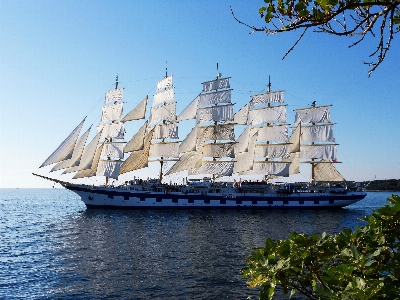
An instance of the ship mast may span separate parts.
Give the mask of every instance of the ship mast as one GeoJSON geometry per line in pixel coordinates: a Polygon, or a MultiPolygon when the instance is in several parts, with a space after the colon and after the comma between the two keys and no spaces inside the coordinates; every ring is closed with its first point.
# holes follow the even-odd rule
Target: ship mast
{"type": "Polygon", "coordinates": [[[174,99],[174,88],[172,75],[168,75],[168,70],[166,66],[165,77],[157,83],[156,93],[155,93],[148,126],[149,130],[152,128],[155,130],[151,141],[149,156],[150,157],[149,161],[160,161],[159,181],[161,184],[163,177],[163,167],[165,161],[176,161],[179,156],[178,148],[179,149],[177,120],[176,113],[176,103],[174,99]]]}
{"type": "MultiPolygon", "coordinates": [[[[115,90],[119,89],[118,88],[118,72],[116,75],[115,90]]],[[[105,183],[106,187],[108,184],[109,178],[107,175],[105,178],[105,183]]],[[[111,157],[107,156],[107,160],[111,160],[111,157]]],[[[110,138],[110,142],[112,142],[112,138],[110,138]]],[[[114,122],[113,120],[112,122],[114,122]]]]}

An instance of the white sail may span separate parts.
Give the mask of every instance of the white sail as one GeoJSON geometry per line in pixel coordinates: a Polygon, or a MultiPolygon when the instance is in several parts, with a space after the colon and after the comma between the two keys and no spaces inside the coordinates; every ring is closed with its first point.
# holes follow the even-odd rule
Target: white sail
{"type": "Polygon", "coordinates": [[[203,161],[203,163],[200,168],[195,169],[190,173],[194,175],[203,174],[211,174],[221,176],[230,176],[233,174],[233,170],[234,162],[226,161],[206,162],[203,161]]]}
{"type": "Polygon", "coordinates": [[[285,104],[280,106],[276,106],[250,110],[248,116],[248,124],[252,123],[253,125],[257,124],[272,123],[285,123],[286,121],[286,108],[285,104]]]}
{"type": "Polygon", "coordinates": [[[248,125],[236,141],[235,148],[235,153],[238,153],[247,151],[249,143],[251,130],[252,125],[248,125]]]}
{"type": "Polygon", "coordinates": [[[249,108],[249,103],[243,107],[236,113],[235,113],[233,122],[236,124],[241,125],[245,125],[247,124],[249,108]]]}
{"type": "Polygon", "coordinates": [[[144,143],[143,150],[133,151],[130,155],[123,163],[121,166],[120,170],[120,174],[122,174],[139,169],[144,168],[148,166],[148,160],[152,137],[154,130],[153,128],[146,136],[144,140],[144,143]]]}
{"type": "Polygon", "coordinates": [[[112,121],[120,121],[122,117],[123,102],[119,102],[118,103],[114,103],[110,105],[102,107],[102,115],[101,120],[100,122],[104,123],[112,121]]]}
{"type": "Polygon", "coordinates": [[[178,139],[178,124],[176,123],[170,123],[168,124],[157,124],[154,128],[154,132],[153,139],[167,139],[165,138],[174,139],[178,139]]]}
{"type": "Polygon", "coordinates": [[[229,105],[224,105],[211,107],[203,108],[199,108],[197,112],[197,123],[209,122],[210,121],[215,121],[219,122],[233,120],[233,104],[227,104],[229,105]]]}
{"type": "Polygon", "coordinates": [[[320,106],[318,107],[314,107],[296,110],[295,120],[295,124],[293,125],[297,126],[300,123],[329,123],[331,122],[329,106],[320,106]]]}
{"type": "Polygon", "coordinates": [[[226,125],[224,124],[222,125],[212,125],[206,128],[208,129],[204,132],[204,140],[234,140],[234,125],[230,124],[226,125]]]}
{"type": "Polygon", "coordinates": [[[224,90],[222,91],[214,92],[206,94],[200,94],[199,104],[199,107],[202,107],[224,103],[231,103],[231,90],[224,90]]]}
{"type": "Polygon", "coordinates": [[[289,173],[290,175],[299,174],[300,172],[300,152],[296,152],[294,153],[290,153],[290,157],[289,160],[291,163],[289,169],[289,173]]]}
{"type": "Polygon", "coordinates": [[[316,126],[302,126],[302,132],[301,141],[304,142],[313,142],[317,141],[322,142],[335,142],[335,140],[333,130],[333,125],[320,125],[316,126]]]}
{"type": "Polygon", "coordinates": [[[177,121],[179,122],[184,120],[195,119],[197,111],[199,99],[201,97],[197,96],[177,117],[177,121]]]}
{"type": "Polygon", "coordinates": [[[149,124],[152,124],[164,121],[172,122],[176,120],[176,104],[174,101],[173,103],[169,103],[164,105],[151,108],[150,113],[150,117],[149,124]]]}
{"type": "Polygon", "coordinates": [[[76,166],[78,165],[84,149],[90,130],[90,127],[78,140],[72,154],[71,158],[60,162],[55,165],[51,170],[50,172],[76,166]]]}
{"type": "Polygon", "coordinates": [[[181,153],[193,151],[196,149],[196,142],[197,138],[198,126],[195,126],[181,143],[179,146],[179,153],[181,153]]]}
{"type": "Polygon", "coordinates": [[[131,153],[129,157],[125,160],[120,169],[120,174],[123,174],[132,171],[148,167],[148,156],[149,158],[148,151],[144,150],[135,151],[131,153]]]}
{"type": "Polygon", "coordinates": [[[261,127],[258,129],[258,133],[259,141],[274,141],[287,142],[288,140],[288,129],[287,125],[282,125],[284,126],[267,126],[261,127]]]}
{"type": "Polygon", "coordinates": [[[121,168],[122,161],[107,160],[100,160],[98,164],[96,175],[97,176],[104,176],[110,178],[118,179],[118,176],[120,172],[120,166],[121,168]]]}
{"type": "Polygon", "coordinates": [[[167,143],[157,143],[151,144],[149,156],[152,157],[157,157],[174,158],[178,158],[179,156],[179,143],[177,142],[169,142],[167,143]]]}
{"type": "Polygon", "coordinates": [[[337,171],[333,164],[326,160],[324,160],[324,161],[317,163],[314,169],[315,176],[315,180],[321,182],[323,181],[328,182],[340,182],[345,181],[345,180],[341,174],[337,171]]]}
{"type": "MultiPolygon", "coordinates": [[[[236,173],[242,173],[246,171],[250,170],[253,168],[254,158],[255,142],[256,143],[258,137],[258,133],[256,131],[254,134],[250,134],[249,142],[248,143],[248,147],[245,152],[237,153],[235,153],[235,164],[233,172],[236,173]]],[[[236,152],[236,147],[235,150],[236,152]]]]}
{"type": "Polygon", "coordinates": [[[148,96],[146,96],[138,105],[125,116],[122,120],[122,122],[125,122],[135,120],[144,119],[145,117],[146,109],[148,98],[148,96]]]}
{"type": "Polygon", "coordinates": [[[92,165],[90,169],[86,169],[78,171],[73,178],[74,179],[89,177],[95,176],[97,171],[97,167],[100,159],[100,155],[103,147],[103,144],[101,144],[97,149],[95,155],[93,159],[92,165]]]}
{"type": "Polygon", "coordinates": [[[170,88],[170,89],[165,90],[156,94],[154,94],[153,107],[166,103],[169,103],[174,102],[174,88],[170,88]]]}
{"type": "Polygon", "coordinates": [[[205,144],[203,150],[203,156],[206,157],[212,157],[216,158],[225,157],[229,157],[234,158],[233,145],[232,143],[211,143],[209,144],[205,144]]]}
{"type": "Polygon", "coordinates": [[[256,157],[271,158],[283,158],[288,152],[288,144],[256,144],[254,156],[256,157]]]}
{"type": "Polygon", "coordinates": [[[324,159],[337,160],[337,156],[336,145],[301,145],[301,149],[300,156],[301,158],[310,159],[324,159]]]}
{"type": "Polygon", "coordinates": [[[197,167],[201,166],[202,154],[196,151],[191,151],[184,153],[174,165],[170,168],[166,174],[167,175],[187,170],[193,169],[197,167]]]}
{"type": "Polygon", "coordinates": [[[277,91],[275,92],[268,92],[260,94],[252,95],[251,98],[252,98],[250,102],[250,108],[252,108],[258,105],[270,103],[283,103],[284,101],[284,92],[282,91],[277,91]]]}
{"type": "MultiPolygon", "coordinates": [[[[258,163],[254,163],[253,168],[253,170],[249,173],[253,174],[262,175],[273,175],[277,176],[288,177],[289,173],[290,163],[282,162],[260,162],[258,163]]],[[[246,175],[246,173],[243,174],[246,175]]]]}
{"type": "Polygon", "coordinates": [[[72,154],[81,129],[86,118],[70,133],[70,134],[59,146],[43,163],[40,167],[40,168],[48,165],[68,159],[72,157],[72,154]]]}
{"type": "Polygon", "coordinates": [[[147,128],[147,120],[138,131],[132,138],[125,146],[123,150],[124,153],[140,150],[142,150],[143,149],[145,133],[147,128]]]}
{"type": "Polygon", "coordinates": [[[289,143],[291,144],[289,151],[292,153],[296,152],[300,152],[300,141],[301,127],[299,124],[292,132],[292,134],[289,139],[289,143]]]}
{"type": "Polygon", "coordinates": [[[172,87],[173,83],[172,76],[173,75],[168,76],[163,79],[156,84],[157,91],[163,90],[169,87],[172,87]]]}
{"type": "Polygon", "coordinates": [[[123,88],[118,88],[120,89],[109,90],[111,91],[106,92],[105,97],[105,103],[103,104],[108,104],[112,102],[118,101],[122,101],[123,97],[123,88]]]}
{"type": "Polygon", "coordinates": [[[208,92],[217,90],[230,88],[229,78],[219,78],[219,77],[215,80],[204,82],[202,83],[203,87],[202,91],[204,92],[208,92]]]}
{"type": "Polygon", "coordinates": [[[101,129],[102,131],[101,140],[106,139],[116,138],[117,139],[123,139],[124,137],[124,124],[121,122],[117,123],[113,123],[109,124],[101,125],[97,127],[97,130],[99,133],[101,129]]]}
{"type": "Polygon", "coordinates": [[[104,156],[116,158],[123,159],[124,155],[123,151],[125,144],[124,142],[114,142],[108,143],[109,142],[105,143],[102,151],[101,156],[104,156]]]}
{"type": "Polygon", "coordinates": [[[74,166],[66,169],[63,173],[64,174],[68,173],[82,170],[89,169],[93,166],[92,165],[100,137],[101,133],[100,131],[85,148],[84,148],[82,156],[80,161],[79,166],[74,166]]]}

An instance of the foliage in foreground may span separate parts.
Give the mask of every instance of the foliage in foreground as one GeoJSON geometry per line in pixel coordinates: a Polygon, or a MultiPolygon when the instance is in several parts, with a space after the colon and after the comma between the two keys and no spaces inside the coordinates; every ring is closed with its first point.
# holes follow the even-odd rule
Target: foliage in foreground
{"type": "Polygon", "coordinates": [[[276,285],[280,285],[286,293],[290,291],[290,296],[298,292],[310,299],[400,299],[400,255],[398,248],[400,237],[400,197],[395,195],[388,199],[388,204],[376,210],[369,216],[362,218],[368,224],[353,230],[343,229],[341,233],[328,237],[324,232],[321,237],[315,234],[309,236],[305,234],[291,233],[289,239],[274,241],[267,237],[265,247],[258,247],[245,262],[249,265],[241,270],[244,277],[250,277],[248,282],[250,288],[261,287],[260,299],[272,299],[276,285]]]}
{"type": "Polygon", "coordinates": [[[379,39],[376,48],[370,55],[370,58],[375,56],[375,61],[369,62],[363,62],[371,67],[369,74],[371,74],[380,64],[384,59],[391,45],[391,41],[396,33],[400,32],[400,0],[377,1],[357,0],[264,0],[264,6],[259,8],[259,13],[265,21],[266,26],[260,28],[243,22],[237,19],[233,13],[234,18],[240,23],[250,28],[255,32],[257,31],[269,34],[274,34],[299,30],[303,32],[297,41],[285,56],[291,51],[302,38],[308,29],[312,29],[317,32],[340,36],[354,37],[357,39],[350,47],[355,46],[364,40],[367,35],[379,39]]]}

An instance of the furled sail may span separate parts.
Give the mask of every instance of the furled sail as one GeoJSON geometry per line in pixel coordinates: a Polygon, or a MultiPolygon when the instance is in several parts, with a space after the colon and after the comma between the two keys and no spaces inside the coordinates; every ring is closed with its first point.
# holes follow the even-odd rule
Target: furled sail
{"type": "Polygon", "coordinates": [[[59,146],[45,161],[40,167],[40,168],[48,165],[68,159],[72,157],[72,154],[81,129],[86,118],[70,133],[70,134],[59,146]]]}

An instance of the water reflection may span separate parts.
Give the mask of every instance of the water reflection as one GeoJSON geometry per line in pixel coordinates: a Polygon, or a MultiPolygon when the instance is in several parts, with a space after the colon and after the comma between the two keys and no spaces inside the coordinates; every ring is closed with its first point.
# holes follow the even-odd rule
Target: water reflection
{"type": "Polygon", "coordinates": [[[321,210],[243,210],[145,210],[131,211],[87,210],[81,213],[79,217],[66,222],[60,229],[63,246],[55,253],[61,260],[57,270],[65,280],[59,288],[53,292],[55,296],[70,295],[93,298],[105,296],[141,299],[148,298],[225,298],[234,299],[239,297],[245,299],[250,293],[239,273],[251,248],[264,244],[266,236],[277,240],[287,238],[290,232],[295,231],[309,234],[325,232],[329,234],[340,231],[344,224],[354,226],[362,223],[356,219],[363,216],[363,212],[356,209],[327,211],[321,210]]]}
{"type": "MultiPolygon", "coordinates": [[[[207,210],[134,210],[130,211],[108,210],[86,210],[83,204],[74,194],[55,190],[3,190],[0,199],[1,218],[0,227],[0,248],[2,264],[0,270],[0,298],[86,299],[112,298],[141,299],[245,299],[250,295],[257,295],[257,291],[248,289],[240,273],[251,248],[264,245],[266,236],[277,240],[287,238],[290,232],[295,231],[309,234],[322,232],[335,233],[346,227],[352,228],[363,223],[357,219],[370,213],[373,208],[383,205],[390,193],[369,194],[366,199],[348,208],[331,211],[317,210],[207,210]]],[[[276,299],[288,299],[285,295],[276,299]]]]}

